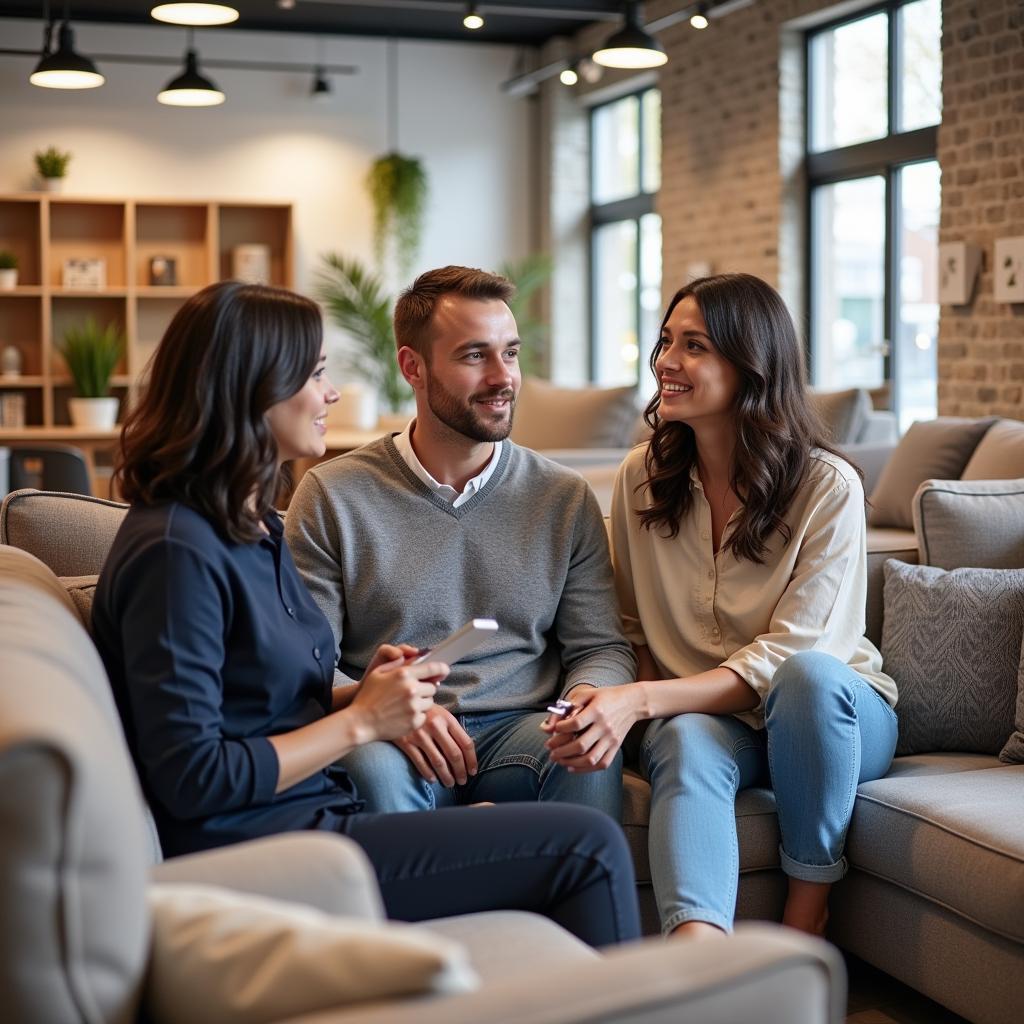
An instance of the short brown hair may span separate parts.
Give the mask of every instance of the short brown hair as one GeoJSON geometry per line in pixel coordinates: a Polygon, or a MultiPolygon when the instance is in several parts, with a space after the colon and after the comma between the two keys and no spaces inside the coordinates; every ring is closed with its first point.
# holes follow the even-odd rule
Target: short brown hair
{"type": "Polygon", "coordinates": [[[393,318],[394,333],[397,347],[407,346],[426,358],[429,354],[430,326],[438,301],[444,295],[452,294],[471,299],[508,301],[515,295],[515,285],[505,277],[474,268],[450,265],[423,273],[400,296],[396,303],[393,318]]]}

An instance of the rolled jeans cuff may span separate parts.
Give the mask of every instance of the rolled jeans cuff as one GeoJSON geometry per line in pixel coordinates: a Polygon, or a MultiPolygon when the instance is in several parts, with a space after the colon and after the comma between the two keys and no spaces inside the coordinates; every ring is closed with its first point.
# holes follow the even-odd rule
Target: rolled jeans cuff
{"type": "Polygon", "coordinates": [[[845,857],[841,857],[837,862],[827,865],[810,865],[801,863],[789,857],[780,845],[779,849],[780,865],[784,873],[788,876],[800,880],[819,883],[833,883],[842,879],[847,871],[847,862],[845,857]]]}

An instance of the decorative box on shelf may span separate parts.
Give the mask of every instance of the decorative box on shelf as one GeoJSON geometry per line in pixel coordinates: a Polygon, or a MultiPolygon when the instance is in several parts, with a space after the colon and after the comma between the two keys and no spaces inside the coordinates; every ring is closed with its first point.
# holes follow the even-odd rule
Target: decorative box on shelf
{"type": "Polygon", "coordinates": [[[106,261],[102,259],[64,259],[62,270],[62,286],[66,289],[101,290],[106,287],[106,261]]]}

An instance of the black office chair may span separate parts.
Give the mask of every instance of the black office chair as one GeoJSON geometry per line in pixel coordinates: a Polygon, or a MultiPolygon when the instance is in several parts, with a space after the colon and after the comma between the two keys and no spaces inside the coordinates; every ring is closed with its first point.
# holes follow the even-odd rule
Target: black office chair
{"type": "Polygon", "coordinates": [[[92,492],[86,459],[80,449],[67,445],[54,444],[36,447],[11,447],[10,452],[9,483],[11,491],[25,488],[81,494],[91,496],[92,492]]]}

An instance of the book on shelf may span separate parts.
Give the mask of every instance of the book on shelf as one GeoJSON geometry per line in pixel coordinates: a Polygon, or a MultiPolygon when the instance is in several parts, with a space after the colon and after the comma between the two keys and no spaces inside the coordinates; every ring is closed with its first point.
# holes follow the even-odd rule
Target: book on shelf
{"type": "Polygon", "coordinates": [[[8,429],[23,429],[26,425],[26,398],[24,393],[15,391],[0,394],[0,427],[8,429]]]}

